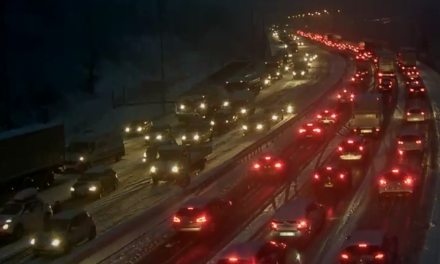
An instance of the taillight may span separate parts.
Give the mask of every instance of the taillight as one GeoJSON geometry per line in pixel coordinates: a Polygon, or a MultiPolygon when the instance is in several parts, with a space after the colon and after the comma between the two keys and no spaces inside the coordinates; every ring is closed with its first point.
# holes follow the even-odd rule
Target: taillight
{"type": "Polygon", "coordinates": [[[377,254],[376,254],[374,258],[377,259],[384,259],[384,254],[380,253],[379,253],[377,254]]]}
{"type": "Polygon", "coordinates": [[[409,177],[405,179],[404,182],[406,185],[412,185],[413,181],[412,178],[409,177]]]}
{"type": "Polygon", "coordinates": [[[407,112],[407,116],[410,116],[412,114],[409,112],[407,112]]]}
{"type": "Polygon", "coordinates": [[[422,143],[421,140],[417,140],[416,143],[417,144],[421,144],[422,143]]]}
{"type": "Polygon", "coordinates": [[[314,132],[320,133],[321,131],[321,129],[317,128],[313,129],[314,132]]]}
{"type": "Polygon", "coordinates": [[[387,184],[388,183],[384,180],[386,179],[380,179],[379,182],[379,184],[383,186],[387,184]]]}
{"type": "Polygon", "coordinates": [[[305,220],[300,220],[298,224],[297,223],[297,228],[299,229],[306,228],[307,226],[307,221],[305,220]]]}
{"type": "Polygon", "coordinates": [[[238,259],[236,258],[229,258],[229,260],[228,258],[229,262],[238,262],[238,259]]]}
{"type": "Polygon", "coordinates": [[[342,147],[338,147],[339,152],[340,151],[343,151],[343,148],[342,147]]]}
{"type": "Polygon", "coordinates": [[[337,115],[333,114],[332,113],[331,118],[336,118],[336,116],[337,115]]]}
{"type": "Polygon", "coordinates": [[[349,256],[346,254],[341,254],[341,259],[347,260],[348,258],[349,260],[349,256]]]}
{"type": "Polygon", "coordinates": [[[414,89],[412,88],[411,87],[410,92],[414,92],[414,89]]]}
{"type": "Polygon", "coordinates": [[[401,145],[403,144],[403,141],[398,141],[398,144],[401,145]]]}
{"type": "Polygon", "coordinates": [[[355,81],[355,78],[354,77],[350,80],[355,81]]]}
{"type": "Polygon", "coordinates": [[[173,222],[176,223],[180,223],[181,221],[178,217],[174,216],[173,218],[173,222]]]}
{"type": "Polygon", "coordinates": [[[338,98],[341,98],[341,95],[338,95],[338,98]]]}
{"type": "Polygon", "coordinates": [[[359,150],[362,151],[363,151],[363,146],[359,146],[359,150]]]}
{"type": "Polygon", "coordinates": [[[402,150],[399,150],[398,152],[401,157],[404,153],[402,150]]]}
{"type": "Polygon", "coordinates": [[[277,168],[281,168],[282,166],[282,164],[280,163],[276,163],[275,166],[277,168]]]}
{"type": "Polygon", "coordinates": [[[363,243],[358,245],[360,248],[367,248],[368,245],[363,243]]]}
{"type": "Polygon", "coordinates": [[[353,98],[354,98],[354,94],[351,94],[350,97],[353,98]]]}
{"type": "Polygon", "coordinates": [[[420,91],[423,92],[426,90],[423,88],[421,88],[420,91]]]}
{"type": "Polygon", "coordinates": [[[421,111],[421,115],[424,115],[426,113],[422,112],[421,111]]]}
{"type": "Polygon", "coordinates": [[[301,129],[300,128],[299,133],[305,133],[307,131],[305,129],[301,129]]]}
{"type": "Polygon", "coordinates": [[[345,175],[344,174],[340,174],[339,177],[340,179],[344,179],[345,177],[345,175]]]}
{"type": "Polygon", "coordinates": [[[275,222],[271,222],[271,227],[273,230],[277,230],[277,224],[275,222]]]}
{"type": "Polygon", "coordinates": [[[319,175],[317,174],[315,174],[314,177],[314,179],[319,179],[319,175]]]}
{"type": "Polygon", "coordinates": [[[202,223],[207,222],[207,220],[205,216],[202,216],[196,219],[197,224],[198,223],[202,223]]]}
{"type": "Polygon", "coordinates": [[[260,165],[258,164],[254,164],[253,168],[254,166],[254,169],[259,169],[260,167],[260,165]]]}
{"type": "MultiPolygon", "coordinates": [[[[377,75],[382,76],[383,76],[383,73],[380,73],[377,75]]],[[[376,61],[376,60],[375,59],[375,61],[376,61]]]]}

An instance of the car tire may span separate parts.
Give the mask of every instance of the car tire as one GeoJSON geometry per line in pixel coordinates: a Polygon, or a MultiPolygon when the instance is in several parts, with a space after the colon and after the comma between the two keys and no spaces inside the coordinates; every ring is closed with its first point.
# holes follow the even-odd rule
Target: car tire
{"type": "Polygon", "coordinates": [[[94,225],[93,225],[89,233],[88,240],[89,241],[90,241],[96,238],[96,234],[97,234],[96,230],[96,226],[94,225]]]}
{"type": "Polygon", "coordinates": [[[24,230],[25,232],[23,225],[21,224],[19,224],[14,228],[13,235],[15,239],[21,239],[24,235],[24,230]]]}

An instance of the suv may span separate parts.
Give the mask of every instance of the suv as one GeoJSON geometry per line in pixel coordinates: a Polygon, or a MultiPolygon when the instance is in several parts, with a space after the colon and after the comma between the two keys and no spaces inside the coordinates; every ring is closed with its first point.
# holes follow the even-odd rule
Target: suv
{"type": "Polygon", "coordinates": [[[273,237],[277,240],[298,240],[306,243],[324,227],[326,220],[326,212],[323,206],[311,200],[301,198],[297,198],[290,201],[278,208],[272,218],[270,225],[272,230],[271,235],[273,237]]]}
{"type": "MultiPolygon", "coordinates": [[[[249,241],[245,242],[239,243],[229,245],[222,253],[221,251],[217,264],[263,264],[286,264],[288,255],[287,248],[285,244],[272,241],[249,241]]],[[[289,261],[289,264],[297,264],[301,263],[299,259],[294,259],[296,260],[289,261]]],[[[289,255],[291,250],[289,249],[289,255]]]]}
{"type": "Polygon", "coordinates": [[[71,198],[87,197],[100,198],[106,193],[117,189],[119,185],[119,180],[117,174],[113,169],[104,167],[96,167],[87,171],[81,175],[71,188],[71,198]]]}
{"type": "Polygon", "coordinates": [[[2,226],[0,230],[0,234],[7,235],[11,235],[16,239],[22,238],[26,231],[35,231],[41,228],[45,220],[50,218],[53,213],[51,206],[37,197],[37,190],[33,188],[29,188],[18,192],[12,200],[5,204],[0,213],[0,222],[2,226]]]}
{"type": "Polygon", "coordinates": [[[231,205],[230,201],[225,201],[219,198],[201,197],[195,197],[184,203],[176,213],[173,218],[173,228],[178,233],[189,233],[208,234],[215,231],[215,226],[219,224],[218,220],[231,205]]]}
{"type": "Polygon", "coordinates": [[[72,248],[80,244],[85,241],[92,241],[96,236],[96,227],[93,218],[85,211],[81,209],[71,210],[64,211],[55,215],[44,224],[44,228],[34,236],[30,238],[30,244],[33,251],[36,255],[45,254],[68,254],[72,248]]]}
{"type": "Polygon", "coordinates": [[[358,263],[369,264],[391,264],[397,262],[398,252],[398,240],[396,236],[392,237],[386,234],[384,230],[372,229],[370,230],[357,230],[347,237],[342,250],[339,263],[344,264],[358,263]]]}

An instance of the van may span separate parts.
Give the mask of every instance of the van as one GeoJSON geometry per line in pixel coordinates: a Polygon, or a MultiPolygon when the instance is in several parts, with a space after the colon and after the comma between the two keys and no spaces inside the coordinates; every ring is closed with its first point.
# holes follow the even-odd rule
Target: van
{"type": "Polygon", "coordinates": [[[125,154],[125,149],[122,135],[118,132],[95,133],[91,132],[87,132],[72,140],[67,147],[66,160],[66,164],[65,166],[67,170],[84,171],[92,167],[96,164],[105,160],[113,158],[115,161],[119,161],[125,154]]]}

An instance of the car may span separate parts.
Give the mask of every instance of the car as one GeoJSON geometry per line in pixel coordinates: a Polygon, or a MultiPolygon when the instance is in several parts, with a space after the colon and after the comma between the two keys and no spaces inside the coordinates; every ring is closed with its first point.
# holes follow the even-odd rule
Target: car
{"type": "Polygon", "coordinates": [[[257,178],[265,180],[272,182],[278,182],[282,179],[284,179],[280,177],[285,175],[286,171],[285,167],[286,165],[281,158],[274,155],[266,155],[259,158],[253,162],[252,167],[249,173],[252,178],[257,178]]]}
{"type": "MultiPolygon", "coordinates": [[[[217,264],[252,264],[256,263],[273,264],[287,264],[288,251],[290,254],[295,249],[287,249],[287,247],[284,243],[280,243],[273,241],[247,241],[245,242],[237,243],[229,245],[225,250],[221,252],[216,263],[217,264]]],[[[301,263],[299,259],[297,259],[290,261],[289,259],[289,264],[297,264],[301,263]]]]}
{"type": "Polygon", "coordinates": [[[182,144],[183,145],[187,145],[198,144],[207,142],[211,142],[213,139],[214,134],[212,125],[210,123],[206,122],[197,122],[199,123],[195,123],[189,124],[185,126],[183,135],[181,136],[182,144]]]}
{"type": "Polygon", "coordinates": [[[119,186],[119,180],[117,174],[113,169],[102,166],[98,166],[88,170],[80,176],[70,189],[72,198],[75,199],[83,197],[94,198],[101,198],[105,193],[116,190],[119,186]]]}
{"type": "Polygon", "coordinates": [[[347,192],[351,191],[352,185],[352,176],[350,171],[343,167],[339,164],[331,165],[332,164],[323,166],[317,168],[313,174],[312,183],[312,187],[317,195],[321,194],[322,190],[333,190],[347,192]]]}
{"type": "Polygon", "coordinates": [[[43,229],[30,237],[30,246],[33,252],[37,255],[49,255],[68,254],[76,246],[81,244],[86,241],[90,241],[95,239],[97,231],[96,230],[96,226],[94,220],[89,213],[81,209],[74,209],[72,210],[67,210],[56,214],[47,221],[45,223],[43,229]]]}
{"type": "Polygon", "coordinates": [[[345,241],[343,244],[339,259],[340,264],[362,263],[365,264],[380,264],[378,263],[389,264],[396,263],[398,256],[398,241],[397,237],[388,235],[384,230],[378,229],[356,229],[351,235],[347,236],[345,241]]]}
{"type": "Polygon", "coordinates": [[[356,137],[351,137],[345,140],[339,145],[337,150],[339,154],[338,154],[341,160],[346,161],[358,161],[363,159],[367,148],[367,143],[365,138],[358,136],[354,136],[356,137]]]}
{"type": "Polygon", "coordinates": [[[309,67],[310,65],[305,61],[296,61],[295,63],[294,61],[292,68],[292,72],[293,78],[300,78],[306,76],[309,72],[309,67]]]}
{"type": "Polygon", "coordinates": [[[271,107],[264,109],[265,114],[269,117],[273,123],[277,123],[283,120],[284,120],[284,108],[279,106],[273,106],[275,107],[271,107]]]}
{"type": "Polygon", "coordinates": [[[216,197],[199,196],[190,199],[186,202],[182,204],[173,217],[173,221],[172,225],[174,230],[178,233],[183,234],[197,234],[208,235],[215,231],[216,226],[220,225],[219,218],[222,217],[232,204],[230,201],[226,201],[216,197]]]}
{"type": "Polygon", "coordinates": [[[230,111],[226,111],[221,109],[214,114],[214,116],[210,122],[210,125],[213,126],[214,132],[222,133],[229,130],[235,125],[236,125],[238,118],[238,116],[230,111]]]}
{"type": "Polygon", "coordinates": [[[319,123],[315,122],[309,122],[305,124],[299,129],[299,136],[302,137],[309,138],[313,138],[323,140],[325,136],[324,132],[324,128],[319,123]]]}
{"type": "Polygon", "coordinates": [[[129,136],[136,135],[141,135],[143,134],[150,129],[153,124],[152,121],[144,120],[134,120],[125,126],[124,130],[125,134],[129,136]]]}
{"type": "Polygon", "coordinates": [[[358,76],[367,77],[369,74],[369,70],[367,68],[363,67],[359,67],[356,72],[356,74],[360,75],[358,76]]]}
{"type": "Polygon", "coordinates": [[[408,95],[411,97],[419,96],[423,97],[426,96],[426,93],[424,84],[421,82],[415,81],[417,82],[411,82],[408,84],[408,88],[409,92],[408,95]]]}
{"type": "Polygon", "coordinates": [[[409,81],[416,81],[420,80],[420,74],[418,70],[416,69],[406,69],[403,73],[404,77],[409,81]]]}
{"type": "Polygon", "coordinates": [[[353,102],[354,98],[354,94],[349,92],[347,89],[343,89],[342,91],[338,93],[337,98],[338,102],[341,103],[348,103],[353,102]]]}
{"type": "Polygon", "coordinates": [[[173,131],[172,127],[168,124],[163,124],[165,125],[153,125],[145,135],[145,142],[149,145],[161,144],[165,141],[167,141],[170,139],[174,139],[173,131]]]}
{"type": "Polygon", "coordinates": [[[307,243],[322,229],[326,221],[326,212],[324,206],[315,202],[312,200],[304,198],[296,198],[284,204],[276,210],[270,222],[271,234],[271,238],[276,241],[287,242],[288,240],[292,240],[291,242],[307,243]]]}
{"type": "Polygon", "coordinates": [[[22,238],[26,232],[32,232],[41,228],[45,220],[51,217],[53,213],[51,206],[36,196],[38,193],[37,189],[29,188],[19,192],[8,202],[4,205],[0,212],[0,222],[1,226],[0,231],[0,235],[6,236],[10,236],[16,239],[22,238]]]}
{"type": "Polygon", "coordinates": [[[379,92],[390,92],[392,89],[394,85],[393,79],[389,78],[380,78],[378,88],[379,92]]]}
{"type": "Polygon", "coordinates": [[[406,114],[406,121],[409,122],[422,122],[426,121],[426,116],[425,111],[422,107],[414,106],[408,108],[406,114]]]}
{"type": "Polygon", "coordinates": [[[318,123],[323,124],[335,124],[337,121],[337,117],[336,113],[333,112],[329,110],[324,110],[317,114],[317,117],[318,123]]]}
{"type": "Polygon", "coordinates": [[[242,132],[244,136],[253,133],[262,133],[266,132],[270,130],[273,122],[272,123],[271,117],[270,117],[265,113],[260,113],[255,113],[248,116],[242,122],[242,132]]]}
{"type": "Polygon", "coordinates": [[[352,82],[354,83],[358,83],[358,84],[362,83],[365,79],[364,76],[359,75],[361,74],[356,73],[351,79],[352,82]]]}
{"type": "Polygon", "coordinates": [[[424,151],[425,143],[425,138],[423,132],[418,131],[416,128],[404,128],[397,136],[397,140],[398,146],[397,144],[398,153],[401,157],[402,156],[409,153],[410,152],[417,152],[419,153],[424,151]]]}
{"type": "Polygon", "coordinates": [[[403,168],[394,168],[381,173],[378,181],[379,187],[378,186],[379,195],[382,197],[393,195],[409,195],[413,193],[414,189],[414,179],[410,173],[403,168]]]}
{"type": "Polygon", "coordinates": [[[265,72],[271,77],[270,80],[279,80],[283,78],[283,72],[281,71],[282,63],[279,61],[267,61],[269,62],[265,62],[265,72]]]}

